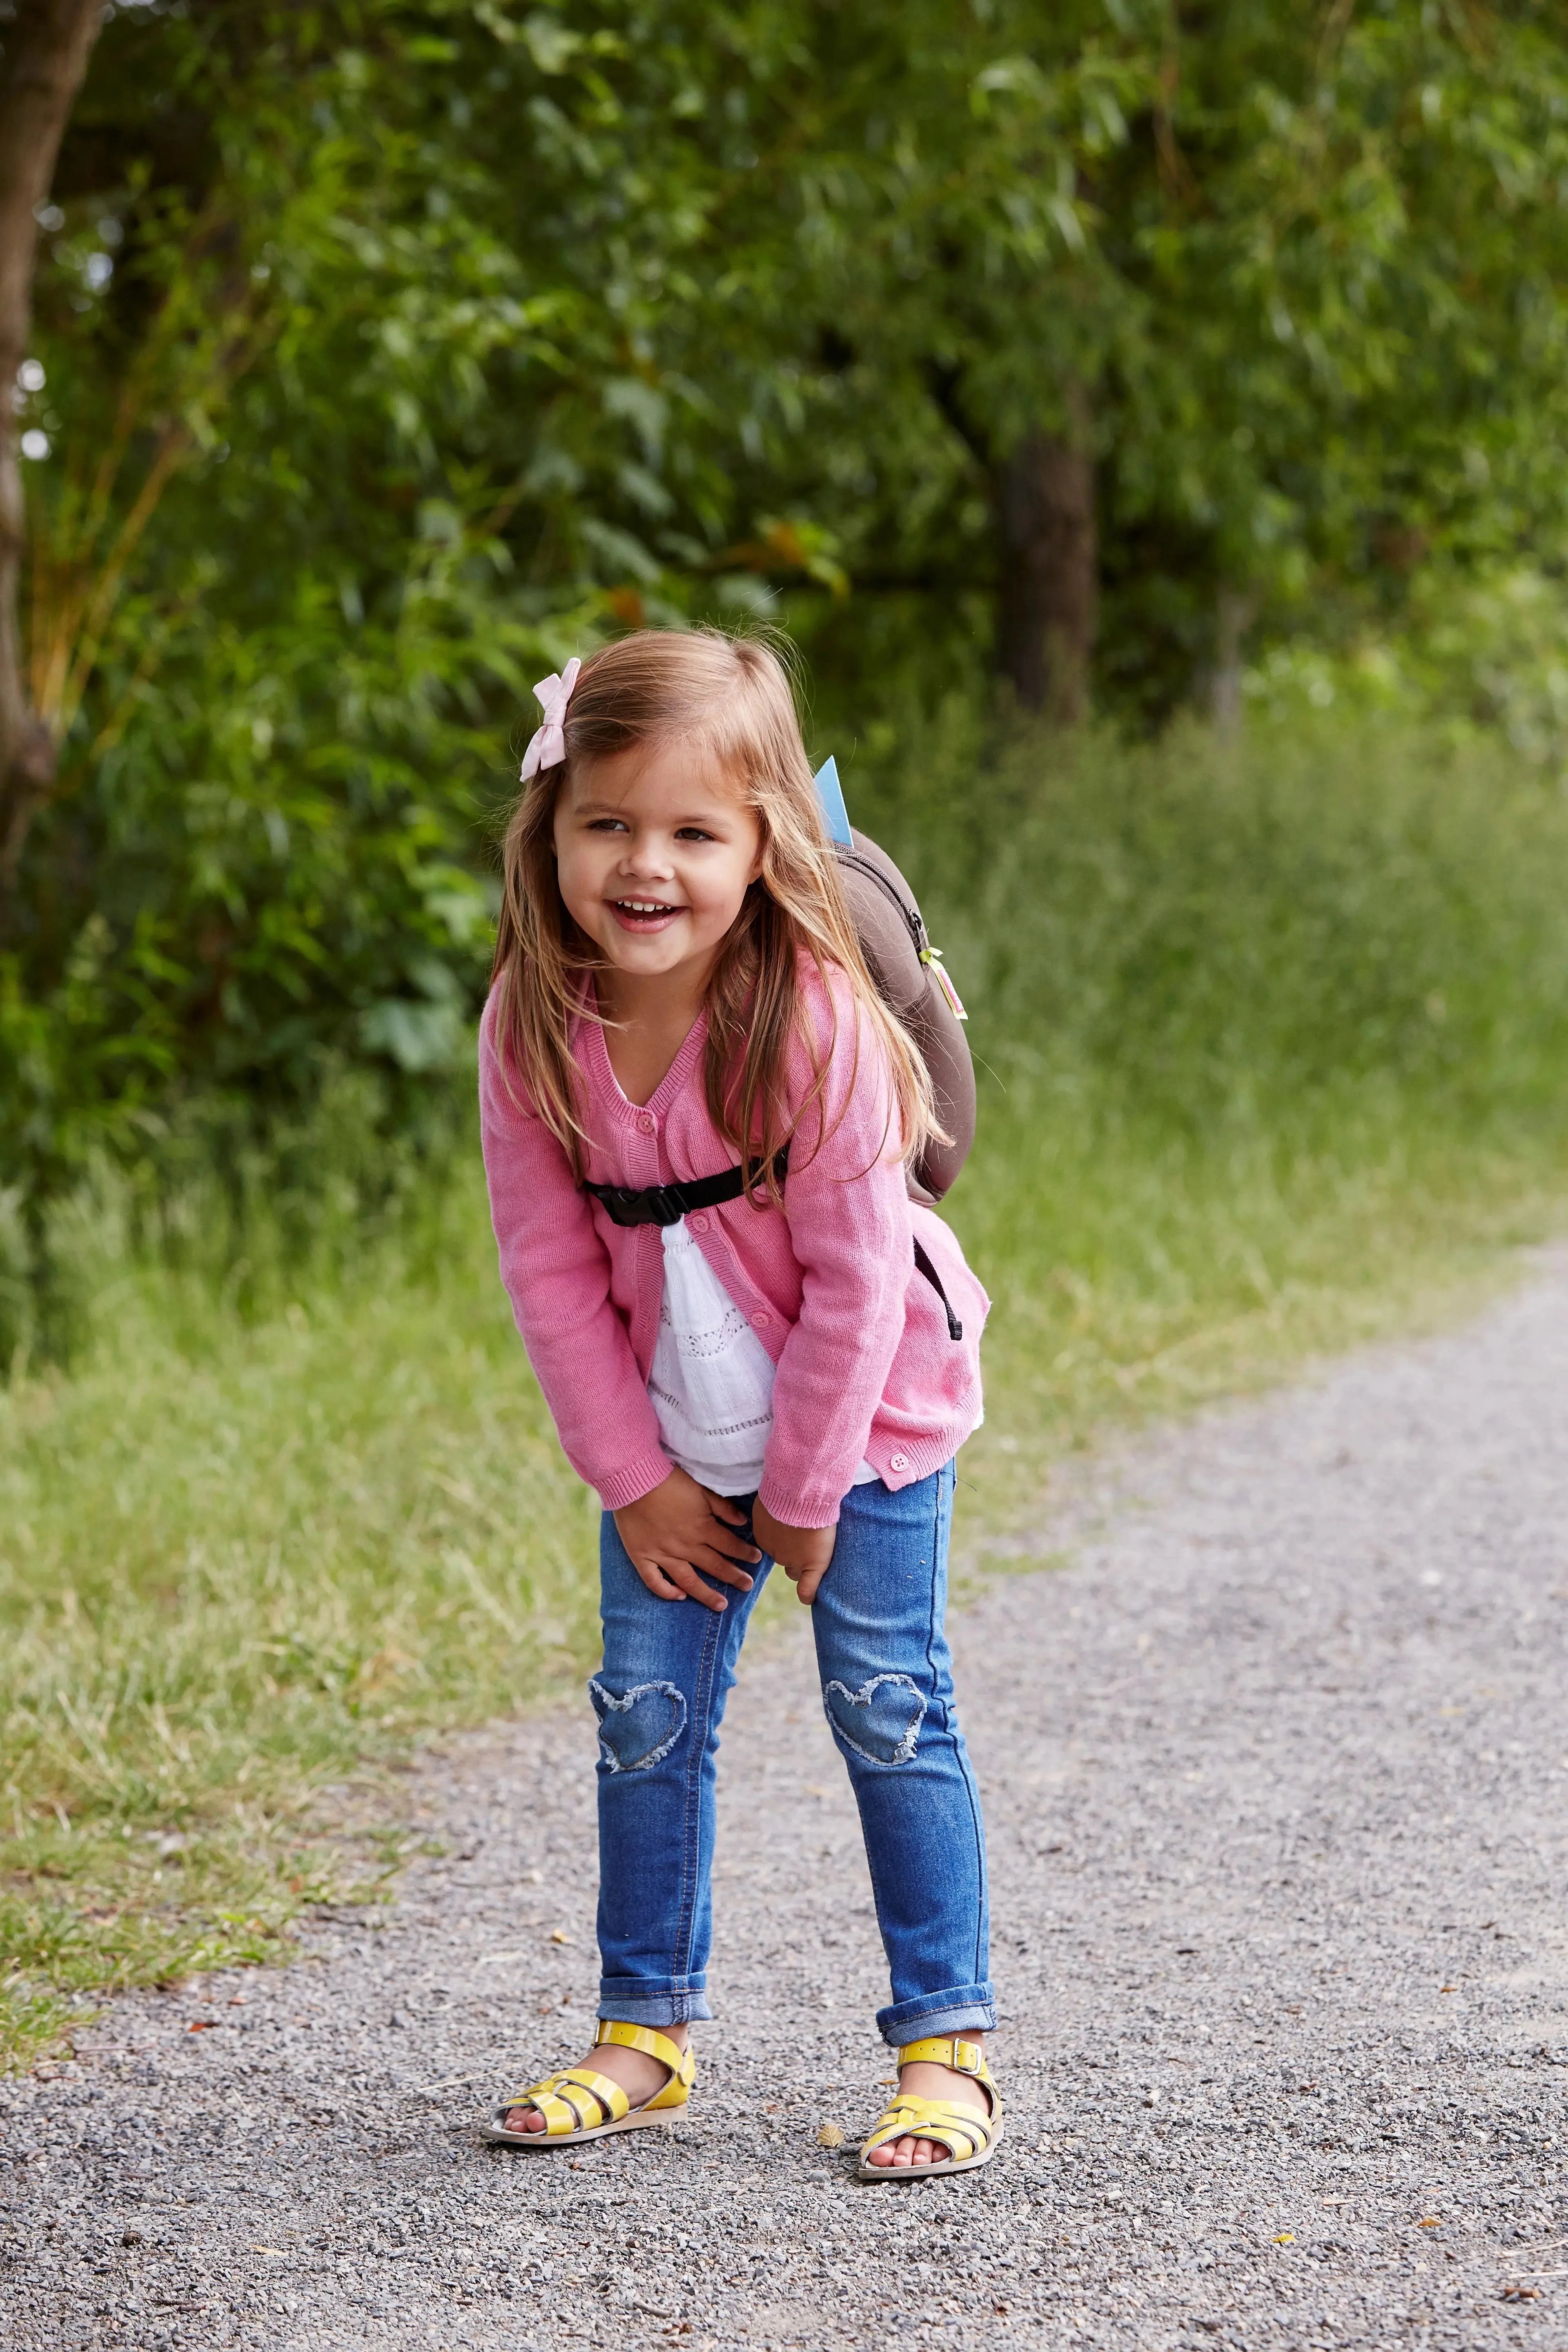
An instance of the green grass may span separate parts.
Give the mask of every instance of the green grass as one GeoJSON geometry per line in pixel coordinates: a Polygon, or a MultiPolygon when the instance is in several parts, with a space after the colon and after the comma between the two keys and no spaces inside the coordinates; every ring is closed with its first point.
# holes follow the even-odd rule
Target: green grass
{"type": "MultiPolygon", "coordinates": [[[[36,1991],[145,1981],[271,1948],[300,1905],[343,1876],[342,1855],[322,1843],[316,1790],[396,1754],[423,1727],[481,1716],[537,1694],[591,1646],[590,1503],[560,1457],[497,1286],[480,1185],[470,1176],[440,1202],[447,1251],[422,1274],[388,1241],[352,1282],[317,1277],[311,1299],[250,1321],[204,1281],[128,1266],[102,1284],[93,1332],[71,1373],[20,1381],[0,1398],[1,1867],[21,1907],[0,1911],[0,1952],[36,1991]]],[[[46,2009],[12,2022],[13,2042],[37,2044],[56,2022],[46,2009]]]]}
{"type": "MultiPolygon", "coordinates": [[[[987,1343],[987,1423],[962,1462],[960,1547],[977,1559],[1037,1505],[1053,1464],[1106,1425],[1273,1378],[1310,1352],[1434,1318],[1505,1275],[1511,1247],[1557,1229],[1568,1187],[1568,950],[1557,913],[1568,877],[1568,823],[1559,803],[1475,765],[1450,771],[1418,740],[1258,743],[1231,761],[1196,736],[1138,755],[1091,743],[1071,760],[1019,745],[987,759],[960,731],[919,751],[920,791],[860,779],[857,804],[908,860],[972,1007],[984,1076],[981,1141],[951,1213],[996,1303],[987,1343]]],[[[95,1991],[277,1952],[301,1905],[395,1864],[370,1832],[397,1816],[383,1776],[422,1732],[478,1720],[562,1686],[594,1655],[595,1510],[561,1459],[497,1286],[480,1185],[466,1149],[364,1227],[347,1171],[366,1163],[351,1091],[323,1116],[319,1154],[337,1176],[289,1197],[257,1180],[237,1213],[196,1170],[153,1222],[109,1178],[67,1212],[55,1253],[74,1266],[78,1350],[68,1370],[17,1371],[0,1403],[0,2052],[21,2061],[58,2042],[95,1991]]]]}

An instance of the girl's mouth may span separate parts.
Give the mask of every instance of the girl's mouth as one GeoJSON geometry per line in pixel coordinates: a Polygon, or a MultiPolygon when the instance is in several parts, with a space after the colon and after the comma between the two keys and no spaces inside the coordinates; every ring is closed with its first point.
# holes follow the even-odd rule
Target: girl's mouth
{"type": "Polygon", "coordinates": [[[687,909],[682,906],[647,898],[626,897],[609,901],[610,910],[622,929],[634,934],[646,935],[662,930],[687,909]]]}

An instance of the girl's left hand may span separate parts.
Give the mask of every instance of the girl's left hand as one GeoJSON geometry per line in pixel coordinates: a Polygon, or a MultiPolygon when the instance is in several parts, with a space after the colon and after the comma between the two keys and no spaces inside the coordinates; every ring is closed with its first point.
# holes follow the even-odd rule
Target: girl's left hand
{"type": "Polygon", "coordinates": [[[796,1587],[798,1600],[810,1606],[833,1558],[837,1534],[837,1526],[819,1529],[797,1528],[779,1521],[758,1501],[752,1505],[752,1529],[756,1542],[777,1561],[796,1587]]]}

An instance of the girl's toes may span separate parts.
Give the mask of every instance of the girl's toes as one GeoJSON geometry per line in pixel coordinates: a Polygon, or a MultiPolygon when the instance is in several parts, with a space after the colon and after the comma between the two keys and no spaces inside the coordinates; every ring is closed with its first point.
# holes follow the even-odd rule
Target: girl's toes
{"type": "Polygon", "coordinates": [[[907,2136],[892,2143],[885,2143],[871,2153],[868,2161],[879,2168],[917,2167],[939,2161],[948,2153],[944,2146],[926,2139],[907,2136]]]}

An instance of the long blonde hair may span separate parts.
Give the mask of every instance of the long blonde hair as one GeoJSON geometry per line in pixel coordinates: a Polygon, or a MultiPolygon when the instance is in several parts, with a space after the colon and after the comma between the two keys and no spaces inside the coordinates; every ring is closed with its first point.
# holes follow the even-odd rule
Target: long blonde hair
{"type": "Polygon", "coordinates": [[[873,982],[848,913],[784,665],[764,643],[703,630],[639,630],[605,646],[584,661],[564,721],[565,760],[530,780],[508,824],[503,845],[503,893],[492,973],[496,1045],[505,1083],[520,1076],[534,1108],[566,1150],[580,1182],[586,1174],[586,1138],[570,1032],[593,1008],[586,982],[605,961],[571,917],[559,892],[552,834],[558,801],[581,766],[636,748],[679,740],[715,759],[761,824],[761,871],[722,946],[706,992],[705,1094],[710,1118],[739,1158],[767,1164],[766,1194],[779,1201],[771,1161],[816,1108],[815,1150],[827,1131],[822,1108],[833,1041],[825,1053],[810,1022],[799,982],[803,950],[822,978],[839,971],[886,1059],[904,1157],[911,1160],[940,1131],[924,1061],[873,982]],[[792,1119],[784,1102],[784,1062],[794,1043],[805,1045],[814,1078],[792,1119]]]}

